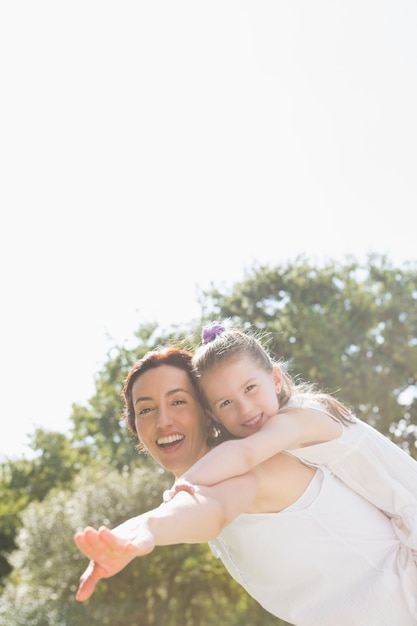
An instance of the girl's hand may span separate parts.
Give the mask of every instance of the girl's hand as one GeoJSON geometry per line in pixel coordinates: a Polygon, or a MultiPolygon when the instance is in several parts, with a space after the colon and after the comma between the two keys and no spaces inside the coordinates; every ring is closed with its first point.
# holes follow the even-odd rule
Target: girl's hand
{"type": "Polygon", "coordinates": [[[193,495],[198,491],[198,487],[184,479],[180,479],[175,482],[173,486],[168,490],[164,491],[163,496],[163,501],[164,503],[168,502],[175,497],[175,495],[181,491],[185,491],[190,494],[193,495]]]}

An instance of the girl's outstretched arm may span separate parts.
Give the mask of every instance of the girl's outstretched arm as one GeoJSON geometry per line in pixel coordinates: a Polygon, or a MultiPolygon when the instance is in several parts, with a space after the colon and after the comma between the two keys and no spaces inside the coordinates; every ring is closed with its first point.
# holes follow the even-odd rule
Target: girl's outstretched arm
{"type": "Polygon", "coordinates": [[[193,494],[193,484],[210,486],[232,477],[245,474],[264,461],[285,450],[295,449],[303,446],[330,440],[340,436],[341,430],[340,424],[323,412],[312,409],[290,408],[285,409],[268,419],[259,431],[241,439],[237,439],[224,442],[211,450],[194,464],[189,470],[178,479],[172,488],[164,493],[165,502],[182,489],[193,494]]]}
{"type": "Polygon", "coordinates": [[[176,498],[146,513],[128,520],[111,531],[104,527],[97,530],[89,527],[75,535],[74,540],[78,548],[91,561],[81,577],[76,599],[83,602],[91,596],[100,579],[110,577],[122,570],[134,557],[148,555],[157,545],[170,545],[182,543],[204,543],[216,537],[226,525],[251,505],[256,496],[258,487],[256,477],[248,474],[209,488],[205,487],[196,490],[195,497],[185,493],[178,494],[176,498]]]}

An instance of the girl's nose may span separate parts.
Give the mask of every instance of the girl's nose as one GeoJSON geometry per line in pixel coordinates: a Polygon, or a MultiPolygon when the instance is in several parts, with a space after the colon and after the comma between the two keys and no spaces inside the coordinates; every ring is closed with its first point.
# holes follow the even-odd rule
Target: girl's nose
{"type": "Polygon", "coordinates": [[[249,399],[245,396],[240,399],[238,403],[238,413],[241,418],[245,418],[250,412],[252,407],[252,404],[249,399]]]}

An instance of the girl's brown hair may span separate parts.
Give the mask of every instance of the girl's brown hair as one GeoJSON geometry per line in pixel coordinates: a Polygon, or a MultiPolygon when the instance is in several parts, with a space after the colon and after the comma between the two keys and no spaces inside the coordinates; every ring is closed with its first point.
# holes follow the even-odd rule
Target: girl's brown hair
{"type": "MultiPolygon", "coordinates": [[[[295,381],[284,368],[284,364],[275,362],[261,342],[254,333],[244,332],[235,328],[227,328],[223,326],[218,321],[209,326],[215,329],[214,332],[209,332],[209,339],[207,343],[203,343],[195,352],[192,362],[196,377],[201,381],[204,375],[215,367],[232,359],[248,356],[263,369],[268,372],[272,372],[273,367],[279,365],[282,371],[282,387],[278,395],[279,407],[284,407],[293,398],[297,397],[302,403],[312,401],[320,403],[326,411],[330,413],[333,417],[345,424],[353,422],[352,412],[338,400],[329,394],[319,391],[314,384],[295,381]]],[[[205,405],[209,409],[201,384],[200,389],[205,405]]]]}

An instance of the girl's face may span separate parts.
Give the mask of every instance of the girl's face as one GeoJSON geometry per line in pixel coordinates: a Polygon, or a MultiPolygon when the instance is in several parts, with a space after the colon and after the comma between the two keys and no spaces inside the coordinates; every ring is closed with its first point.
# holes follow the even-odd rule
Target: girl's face
{"type": "Polygon", "coordinates": [[[207,420],[188,375],[184,370],[170,365],[163,365],[159,367],[148,370],[139,376],[132,386],[132,399],[135,410],[135,424],[139,438],[144,446],[157,463],[178,476],[182,474],[195,462],[209,450],[206,444],[207,430],[207,420]]]}
{"type": "Polygon", "coordinates": [[[281,384],[282,376],[280,368],[276,366],[270,373],[261,368],[249,355],[230,360],[205,373],[201,380],[201,385],[213,415],[214,419],[222,423],[229,432],[238,437],[245,437],[259,430],[268,418],[277,413],[279,409],[277,394],[277,387],[281,384]]]}

